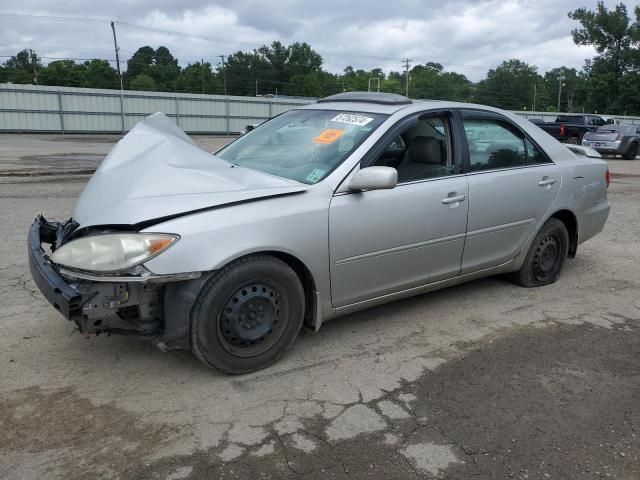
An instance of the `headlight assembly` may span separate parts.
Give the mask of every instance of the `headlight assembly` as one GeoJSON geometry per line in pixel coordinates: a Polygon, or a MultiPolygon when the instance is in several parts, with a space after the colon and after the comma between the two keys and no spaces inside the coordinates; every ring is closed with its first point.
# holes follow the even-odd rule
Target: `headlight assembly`
{"type": "Polygon", "coordinates": [[[54,252],[51,256],[51,262],[74,269],[97,272],[121,272],[129,269],[150,259],[164,251],[179,239],[178,235],[149,233],[109,233],[83,237],[65,244],[54,252]]]}

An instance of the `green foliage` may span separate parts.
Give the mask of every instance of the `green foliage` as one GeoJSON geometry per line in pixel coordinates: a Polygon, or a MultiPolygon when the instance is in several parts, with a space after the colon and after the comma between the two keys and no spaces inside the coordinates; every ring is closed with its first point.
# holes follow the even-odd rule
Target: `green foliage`
{"type": "Polygon", "coordinates": [[[39,71],[43,67],[40,59],[34,51],[30,49],[23,49],[4,63],[5,75],[8,82],[26,84],[37,84],[39,71]]]}
{"type": "Polygon", "coordinates": [[[157,86],[155,80],[151,76],[144,74],[140,74],[134,78],[130,83],[130,87],[132,90],[147,91],[157,91],[157,86]]]}
{"type": "Polygon", "coordinates": [[[581,26],[572,31],[574,42],[579,45],[589,45],[594,47],[597,53],[595,57],[586,61],[584,70],[585,82],[581,100],[584,110],[610,114],[640,113],[640,98],[638,94],[638,84],[640,80],[640,6],[634,9],[635,19],[631,18],[625,5],[622,2],[609,11],[601,0],[593,11],[581,8],[569,13],[570,18],[579,22],[581,26]]]}
{"type": "Polygon", "coordinates": [[[504,62],[495,69],[489,70],[487,78],[478,83],[474,96],[474,102],[495,106],[505,109],[518,110],[531,106],[535,87],[538,83],[539,77],[536,67],[516,59],[512,59],[504,62]]]}
{"type": "Polygon", "coordinates": [[[120,84],[117,72],[106,60],[92,59],[94,60],[87,61],[83,64],[84,70],[83,87],[88,88],[93,88],[116,89],[120,88],[120,84]]]}

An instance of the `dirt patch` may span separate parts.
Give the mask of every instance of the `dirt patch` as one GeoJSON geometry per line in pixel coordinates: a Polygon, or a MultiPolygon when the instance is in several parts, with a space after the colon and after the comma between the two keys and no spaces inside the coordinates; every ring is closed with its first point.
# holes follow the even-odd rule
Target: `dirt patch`
{"type": "Polygon", "coordinates": [[[44,390],[38,387],[31,387],[0,396],[0,478],[29,478],[37,463],[45,463],[47,467],[40,470],[47,478],[92,479],[101,476],[116,478],[127,474],[134,466],[142,464],[150,446],[159,446],[172,434],[172,429],[166,426],[145,424],[126,412],[110,404],[97,406],[75,394],[72,389],[44,390]]]}

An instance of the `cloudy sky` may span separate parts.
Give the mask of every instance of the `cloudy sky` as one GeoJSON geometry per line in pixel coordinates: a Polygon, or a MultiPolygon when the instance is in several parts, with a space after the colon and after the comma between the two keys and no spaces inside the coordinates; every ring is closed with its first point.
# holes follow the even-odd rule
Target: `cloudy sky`
{"type": "MultiPolygon", "coordinates": [[[[305,41],[322,54],[328,71],[340,72],[347,65],[367,69],[379,66],[386,70],[400,70],[400,58],[409,57],[416,63],[437,62],[476,81],[505,59],[518,58],[538,66],[541,72],[563,65],[581,68],[585,59],[594,53],[590,47],[578,47],[571,41],[570,30],[578,25],[567,17],[567,12],[580,7],[595,8],[596,0],[394,0],[325,0],[318,2],[287,0],[134,0],[66,1],[4,0],[0,4],[0,55],[12,55],[23,48],[33,48],[41,57],[60,58],[114,58],[110,19],[122,22],[117,28],[123,58],[128,59],[140,45],[167,46],[183,65],[203,59],[216,65],[217,56],[250,49],[277,39],[283,42],[305,41]],[[81,21],[63,20],[60,16],[85,19],[81,21]],[[47,18],[19,18],[20,14],[47,18]],[[158,29],[149,30],[135,25],[158,29]]],[[[605,0],[606,6],[613,7],[617,1],[605,0]]]]}

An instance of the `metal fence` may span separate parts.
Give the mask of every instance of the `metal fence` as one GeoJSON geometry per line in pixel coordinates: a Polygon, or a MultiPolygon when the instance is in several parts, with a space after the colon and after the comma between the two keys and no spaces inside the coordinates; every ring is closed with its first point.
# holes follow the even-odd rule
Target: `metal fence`
{"type": "Polygon", "coordinates": [[[129,130],[140,120],[153,113],[161,111],[175,120],[182,129],[190,133],[235,133],[241,131],[247,124],[258,123],[290,109],[314,101],[309,99],[228,96],[153,92],[126,91],[9,84],[0,84],[0,131],[9,132],[103,133],[118,133],[129,130]]]}
{"type": "MultiPolygon", "coordinates": [[[[281,97],[251,97],[152,92],[127,91],[29,85],[0,84],[0,132],[102,133],[118,133],[129,130],[140,120],[150,114],[161,111],[175,120],[182,129],[189,133],[220,133],[224,134],[240,132],[247,124],[258,123],[297,106],[312,103],[316,99],[281,97]]],[[[516,113],[526,118],[553,121],[559,113],[548,112],[517,111],[516,113]]],[[[640,117],[621,117],[613,117],[622,123],[640,124],[640,117]]]]}

